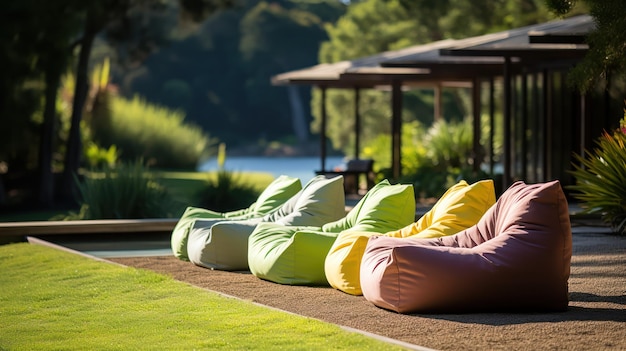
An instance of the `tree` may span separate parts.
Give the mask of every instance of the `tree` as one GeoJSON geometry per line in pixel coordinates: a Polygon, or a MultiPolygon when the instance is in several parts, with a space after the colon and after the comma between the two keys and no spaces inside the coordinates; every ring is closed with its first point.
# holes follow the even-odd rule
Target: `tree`
{"type": "MultiPolygon", "coordinates": [[[[25,0],[4,4],[0,17],[1,48],[0,61],[6,72],[0,85],[0,111],[4,129],[9,135],[0,142],[0,165],[6,160],[17,160],[16,165],[23,164],[26,169],[32,155],[38,155],[39,185],[39,201],[47,206],[52,200],[52,173],[51,169],[52,149],[57,122],[56,103],[60,79],[74,59],[74,53],[78,52],[76,64],[76,79],[69,138],[66,150],[62,189],[67,200],[74,185],[74,176],[78,168],[81,153],[80,136],[80,124],[87,94],[89,61],[93,44],[97,37],[105,32],[118,42],[135,40],[134,44],[129,46],[133,59],[144,58],[166,40],[159,40],[164,33],[157,29],[165,26],[160,25],[147,30],[141,26],[147,16],[170,11],[175,8],[180,17],[178,21],[187,23],[200,20],[221,8],[233,5],[233,0],[103,0],[99,1],[61,0],[56,1],[25,0]],[[41,120],[35,119],[41,100],[45,109],[41,120]],[[38,149],[31,146],[36,142],[40,143],[38,149]],[[38,134],[32,131],[39,128],[38,134]]],[[[0,183],[0,192],[4,187],[0,183]]]]}
{"type": "MultiPolygon", "coordinates": [[[[334,0],[275,0],[263,2],[247,0],[240,6],[217,13],[203,22],[196,31],[187,36],[175,38],[170,45],[162,48],[139,65],[114,68],[113,83],[119,85],[124,96],[142,95],[150,102],[186,110],[187,121],[198,125],[229,145],[229,150],[254,144],[255,150],[259,150],[258,144],[271,140],[291,141],[294,133],[288,99],[292,96],[303,101],[306,108],[310,98],[310,87],[293,87],[297,94],[290,95],[293,91],[271,86],[271,76],[284,71],[309,66],[317,63],[317,54],[321,42],[328,38],[322,26],[337,19],[345,10],[345,6],[334,0]],[[171,99],[173,94],[164,94],[176,88],[181,99],[171,99]]],[[[302,135],[307,134],[311,117],[307,107],[303,113],[305,121],[302,135]]]]}
{"type": "MultiPolygon", "coordinates": [[[[249,111],[256,114],[257,121],[248,125],[254,130],[258,124],[274,126],[271,137],[275,137],[293,132],[299,137],[300,141],[306,141],[308,132],[306,126],[306,117],[302,114],[292,114],[293,121],[284,118],[290,115],[285,110],[285,106],[271,88],[269,78],[273,75],[300,67],[314,65],[320,43],[327,38],[320,18],[309,12],[303,11],[296,8],[288,9],[278,5],[260,1],[256,6],[247,12],[240,23],[241,33],[239,49],[247,76],[245,83],[247,101],[249,105],[249,111]],[[258,62],[263,62],[263,66],[258,66],[258,62]]],[[[286,91],[292,99],[299,100],[300,95],[294,90],[286,91]]],[[[299,101],[293,101],[292,106],[301,106],[299,101]]]]}
{"type": "MultiPolygon", "coordinates": [[[[323,43],[319,57],[320,62],[329,63],[369,56],[385,51],[399,49],[443,39],[468,37],[541,22],[549,19],[551,15],[542,0],[483,0],[470,2],[465,0],[365,0],[350,5],[346,14],[336,24],[327,26],[329,40],[323,43]]],[[[352,142],[353,120],[345,117],[355,115],[352,110],[353,92],[345,90],[332,90],[327,93],[328,115],[328,134],[334,146],[347,152],[353,149],[352,142]]],[[[386,92],[368,90],[360,93],[363,130],[362,144],[367,144],[375,135],[390,129],[389,97],[386,92]]],[[[427,124],[432,122],[432,107],[427,107],[433,93],[426,90],[415,90],[403,94],[404,103],[403,120],[418,120],[427,124]]],[[[456,91],[444,90],[444,116],[448,119],[459,119],[465,117],[465,105],[454,103],[456,91]]],[[[321,118],[320,113],[314,109],[313,129],[318,131],[321,118]]],[[[312,104],[317,107],[320,102],[320,93],[315,91],[312,104]]]]}
{"type": "MultiPolygon", "coordinates": [[[[76,67],[76,84],[72,109],[71,125],[69,135],[62,180],[62,189],[66,190],[66,198],[71,197],[74,186],[74,176],[79,168],[81,146],[80,129],[80,124],[89,86],[88,81],[89,58],[96,36],[107,27],[111,28],[113,33],[126,33],[121,29],[129,30],[130,20],[137,11],[147,13],[154,11],[161,11],[167,8],[162,1],[140,0],[103,0],[101,1],[90,1],[81,3],[75,9],[83,18],[81,36],[79,40],[79,48],[78,61],[76,67]]],[[[209,13],[215,10],[219,4],[226,4],[227,0],[180,0],[183,17],[188,18],[194,21],[204,18],[209,13]]],[[[155,48],[148,46],[140,47],[139,52],[149,52],[155,48]]],[[[138,37],[142,39],[147,39],[143,34],[153,34],[141,31],[138,37]]],[[[141,45],[154,42],[148,40],[144,40],[141,45]]]]}
{"type": "MultiPolygon", "coordinates": [[[[37,94],[43,93],[43,121],[38,128],[39,140],[38,161],[39,177],[38,188],[40,204],[47,206],[52,203],[53,185],[51,163],[56,114],[56,98],[60,79],[70,61],[68,38],[73,37],[77,18],[67,6],[58,6],[54,3],[34,0],[25,0],[5,5],[6,17],[2,19],[1,31],[8,36],[2,42],[9,45],[4,52],[3,67],[12,67],[11,72],[4,82],[8,82],[9,92],[33,91],[37,94]],[[43,86],[43,91],[23,88],[26,81],[32,86],[43,86]],[[35,83],[41,80],[43,84],[35,83]],[[59,22],[59,17],[64,20],[59,22]]],[[[0,95],[8,102],[1,116],[10,118],[12,123],[3,123],[3,125],[11,125],[18,121],[29,121],[34,112],[12,104],[21,99],[9,93],[0,95]]],[[[26,128],[18,133],[11,131],[10,134],[22,139],[8,143],[22,142],[33,143],[33,138],[23,138],[26,128]]],[[[22,157],[28,159],[30,153],[22,153],[22,157]]],[[[40,104],[32,104],[36,109],[40,104]]],[[[30,148],[34,155],[36,149],[30,148]]],[[[20,164],[13,162],[12,167],[20,164]]]]}
{"type": "MultiPolygon", "coordinates": [[[[626,1],[622,0],[582,0],[582,3],[588,7],[589,13],[594,19],[596,27],[586,38],[590,48],[587,54],[580,63],[576,65],[570,73],[570,82],[579,88],[584,93],[597,84],[605,81],[609,81],[618,77],[625,78],[626,68],[626,1]]],[[[576,10],[577,0],[546,0],[547,5],[558,15],[563,16],[576,10]]]]}
{"type": "MultiPolygon", "coordinates": [[[[82,35],[79,40],[80,46],[76,71],[76,85],[72,110],[71,125],[62,180],[62,189],[66,189],[70,195],[74,185],[74,178],[79,166],[81,145],[80,132],[80,125],[83,109],[87,95],[88,83],[88,67],[89,59],[95,38],[102,31],[108,27],[112,28],[111,33],[126,33],[121,29],[128,29],[131,20],[138,12],[149,15],[154,12],[164,11],[168,8],[165,2],[154,0],[104,0],[93,2],[81,2],[76,10],[83,15],[82,35]]],[[[181,18],[193,21],[200,21],[213,12],[223,7],[232,6],[232,0],[180,0],[181,18]]],[[[135,36],[141,46],[136,47],[138,53],[146,55],[152,52],[156,48],[145,43],[158,45],[151,39],[154,34],[148,31],[144,31],[135,36]]]]}

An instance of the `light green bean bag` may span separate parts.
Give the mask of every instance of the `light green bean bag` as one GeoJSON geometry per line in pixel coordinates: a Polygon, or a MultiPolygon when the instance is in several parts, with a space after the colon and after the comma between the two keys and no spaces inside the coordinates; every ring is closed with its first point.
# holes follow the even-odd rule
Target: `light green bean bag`
{"type": "Polygon", "coordinates": [[[340,233],[329,252],[325,261],[325,271],[326,277],[332,287],[353,295],[361,295],[360,274],[361,262],[369,237],[376,235],[378,236],[431,238],[452,235],[476,224],[484,214],[496,201],[494,184],[492,180],[483,180],[470,185],[466,181],[462,180],[447,190],[432,208],[417,221],[402,228],[387,232],[382,235],[376,232],[346,231],[340,233]]]}
{"type": "Polygon", "coordinates": [[[343,180],[343,176],[339,176],[329,179],[321,175],[313,178],[299,192],[286,202],[276,211],[261,218],[249,220],[196,220],[190,232],[187,247],[188,259],[196,265],[212,269],[227,270],[248,270],[248,238],[259,223],[270,222],[285,226],[320,226],[326,223],[337,220],[345,216],[345,198],[343,180]]]}
{"type": "Polygon", "coordinates": [[[343,231],[369,231],[381,233],[405,226],[414,221],[415,215],[415,199],[412,185],[391,185],[387,179],[373,186],[346,216],[336,221],[327,223],[320,227],[310,226],[285,226],[274,223],[260,223],[249,237],[248,254],[248,263],[250,271],[256,276],[262,279],[282,284],[297,285],[328,285],[324,271],[324,261],[338,234],[343,231]]]}
{"type": "Polygon", "coordinates": [[[299,178],[281,175],[269,184],[263,191],[254,203],[247,208],[229,212],[221,213],[206,209],[194,207],[188,207],[181,217],[173,230],[171,237],[171,247],[174,255],[181,260],[188,260],[187,253],[187,244],[189,232],[196,219],[214,219],[218,220],[229,219],[234,219],[243,220],[261,217],[276,210],[284,203],[301,190],[302,186],[299,178]]]}

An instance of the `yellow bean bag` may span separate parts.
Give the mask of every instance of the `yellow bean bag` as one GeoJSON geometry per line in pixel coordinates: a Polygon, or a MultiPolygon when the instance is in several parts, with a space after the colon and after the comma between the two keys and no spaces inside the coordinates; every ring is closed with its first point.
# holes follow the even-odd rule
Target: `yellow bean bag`
{"type": "MultiPolygon", "coordinates": [[[[494,184],[492,180],[483,180],[470,185],[466,181],[462,180],[447,190],[432,208],[417,221],[401,229],[387,232],[383,236],[402,238],[412,237],[419,238],[433,238],[451,235],[470,227],[477,223],[483,215],[496,201],[494,184]]],[[[353,295],[362,295],[359,276],[361,262],[369,237],[374,235],[381,236],[377,233],[358,231],[344,231],[339,234],[325,260],[325,275],[331,286],[337,289],[353,295]]]]}

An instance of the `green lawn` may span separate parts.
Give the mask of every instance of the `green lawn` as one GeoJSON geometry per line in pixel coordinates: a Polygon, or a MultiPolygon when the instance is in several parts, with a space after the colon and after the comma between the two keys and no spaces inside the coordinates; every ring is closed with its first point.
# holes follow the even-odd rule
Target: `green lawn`
{"type": "Polygon", "coordinates": [[[270,349],[299,350],[375,350],[400,348],[363,335],[346,331],[337,326],[259,306],[252,303],[222,296],[175,280],[155,272],[114,265],[46,247],[22,243],[0,246],[0,322],[0,350],[266,350],[270,349]]]}

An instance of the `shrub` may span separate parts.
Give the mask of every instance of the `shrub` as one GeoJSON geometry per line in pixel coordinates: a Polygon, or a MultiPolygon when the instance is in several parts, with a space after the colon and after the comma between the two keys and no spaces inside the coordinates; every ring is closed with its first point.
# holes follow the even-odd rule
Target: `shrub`
{"type": "MultiPolygon", "coordinates": [[[[403,173],[402,178],[395,180],[404,183],[413,183],[417,198],[439,197],[450,187],[461,179],[471,182],[487,178],[487,174],[481,171],[477,173],[472,171],[473,167],[471,161],[473,139],[471,120],[467,119],[461,122],[447,122],[443,120],[435,122],[427,131],[419,121],[404,123],[402,130],[402,167],[403,173]]],[[[382,135],[365,149],[366,156],[375,159],[378,165],[383,165],[380,169],[380,177],[391,178],[391,170],[384,167],[390,167],[391,161],[388,150],[390,149],[390,136],[382,135]]]]}
{"type": "Polygon", "coordinates": [[[90,168],[107,167],[114,167],[117,162],[119,157],[117,149],[115,145],[112,145],[107,149],[99,147],[98,145],[92,142],[88,142],[84,149],[84,153],[86,161],[90,168]]]}
{"type": "Polygon", "coordinates": [[[626,108],[624,116],[621,122],[621,126],[612,133],[604,132],[596,141],[597,147],[591,152],[586,150],[584,156],[574,154],[575,161],[580,163],[574,164],[572,173],[576,180],[574,185],[568,187],[573,190],[572,196],[580,201],[584,212],[591,214],[599,214],[604,222],[610,225],[614,231],[622,235],[626,235],[626,108]]]}
{"type": "Polygon", "coordinates": [[[198,127],[184,122],[185,117],[183,112],[151,104],[137,97],[130,100],[117,96],[111,96],[110,101],[110,122],[95,123],[100,119],[94,115],[94,120],[92,124],[94,141],[105,148],[115,144],[120,152],[120,159],[127,161],[143,158],[152,165],[160,168],[183,169],[195,169],[201,160],[208,156],[215,141],[211,138],[198,127]],[[99,128],[100,123],[104,126],[99,128]]]}
{"type": "Polygon", "coordinates": [[[457,170],[469,166],[471,158],[473,146],[473,136],[471,120],[466,119],[461,122],[447,122],[443,120],[436,121],[429,129],[422,143],[423,146],[428,150],[427,157],[435,166],[440,166],[457,170]]]}
{"type": "Polygon", "coordinates": [[[171,218],[180,205],[171,199],[166,189],[156,181],[141,160],[133,163],[122,163],[115,168],[106,167],[101,171],[89,172],[78,184],[82,204],[79,213],[71,213],[61,219],[67,220],[98,219],[130,219],[153,218],[171,218]]]}
{"type": "Polygon", "coordinates": [[[238,174],[222,169],[218,169],[216,179],[207,179],[207,185],[200,195],[200,206],[209,209],[220,212],[225,212],[249,207],[258,197],[261,193],[254,186],[243,183],[238,174]]]}

